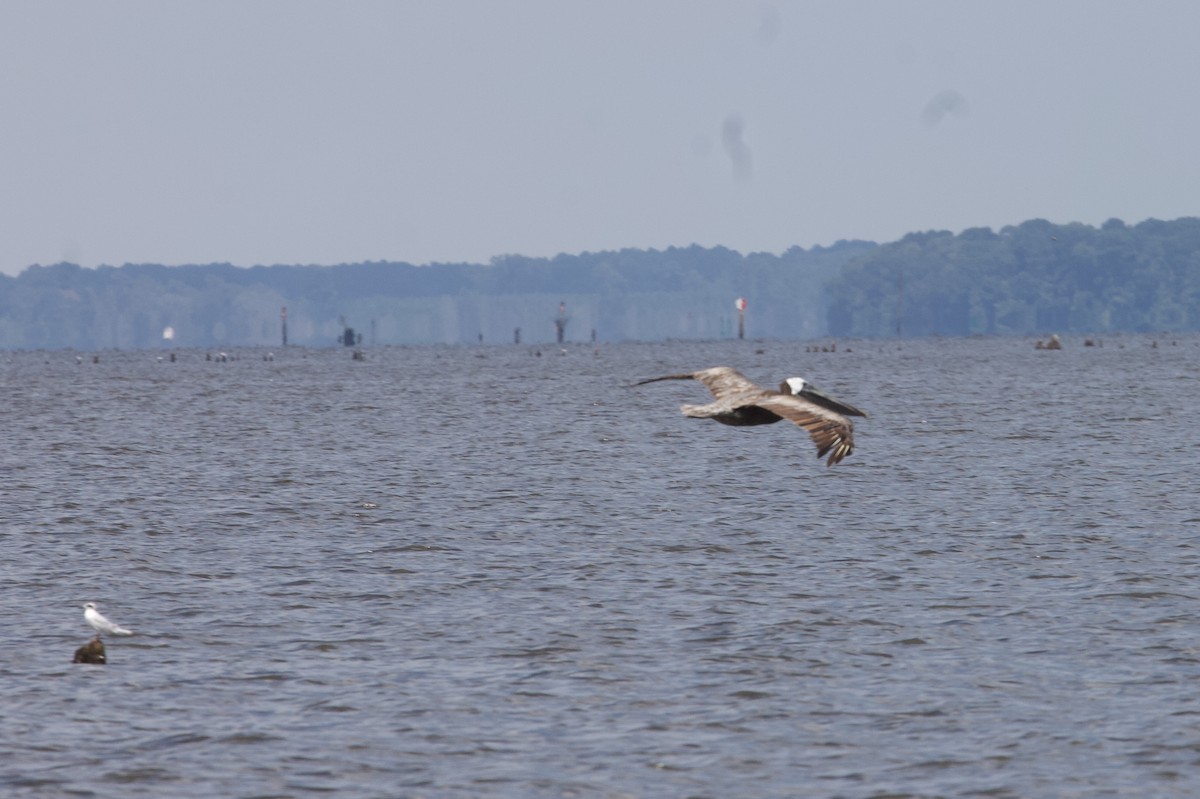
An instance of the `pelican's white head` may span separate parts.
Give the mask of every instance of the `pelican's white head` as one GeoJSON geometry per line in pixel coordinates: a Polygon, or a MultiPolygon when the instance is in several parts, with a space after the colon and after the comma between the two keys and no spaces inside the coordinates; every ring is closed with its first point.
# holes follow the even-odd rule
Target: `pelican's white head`
{"type": "Polygon", "coordinates": [[[807,384],[803,378],[797,377],[789,377],[784,382],[792,395],[800,395],[807,384]]]}

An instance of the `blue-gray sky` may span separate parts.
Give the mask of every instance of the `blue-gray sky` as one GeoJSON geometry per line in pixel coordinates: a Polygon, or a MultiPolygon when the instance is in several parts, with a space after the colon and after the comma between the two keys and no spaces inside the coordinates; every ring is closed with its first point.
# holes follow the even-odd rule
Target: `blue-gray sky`
{"type": "Polygon", "coordinates": [[[774,252],[855,238],[888,241],[913,230],[999,227],[1039,216],[1060,223],[1177,218],[1200,213],[1200,108],[1193,85],[1200,72],[1200,4],[1189,1],[1027,0],[868,2],[699,2],[695,0],[376,1],[240,0],[113,2],[0,0],[0,271],[11,274],[35,263],[338,263],[372,260],[487,262],[493,256],[699,245],[774,252]]]}

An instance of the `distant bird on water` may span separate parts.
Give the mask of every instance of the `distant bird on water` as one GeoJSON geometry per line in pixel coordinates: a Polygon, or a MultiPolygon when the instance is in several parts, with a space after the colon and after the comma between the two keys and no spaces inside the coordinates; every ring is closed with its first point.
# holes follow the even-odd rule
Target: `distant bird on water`
{"type": "Polygon", "coordinates": [[[88,602],[83,605],[84,609],[84,618],[91,627],[96,630],[98,638],[102,634],[107,633],[120,636],[128,636],[134,634],[129,630],[124,628],[109,620],[97,610],[94,603],[88,602]]]}
{"type": "Polygon", "coordinates": [[[731,367],[714,367],[689,373],[663,376],[640,381],[635,386],[659,381],[694,379],[704,384],[713,394],[715,401],[705,405],[682,405],[683,415],[696,418],[710,418],[727,425],[740,426],[770,424],[786,419],[805,429],[816,445],[818,459],[828,454],[827,466],[832,466],[853,452],[853,426],[847,416],[868,417],[866,413],[850,405],[827,396],[799,377],[791,377],[781,382],[779,390],[762,388],[731,367]]]}

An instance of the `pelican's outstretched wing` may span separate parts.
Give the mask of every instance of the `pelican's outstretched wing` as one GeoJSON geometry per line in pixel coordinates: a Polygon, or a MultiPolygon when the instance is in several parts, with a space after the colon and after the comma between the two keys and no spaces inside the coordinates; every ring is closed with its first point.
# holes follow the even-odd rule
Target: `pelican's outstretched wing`
{"type": "Polygon", "coordinates": [[[795,395],[772,394],[758,399],[756,404],[805,429],[817,447],[817,458],[830,454],[826,466],[834,465],[853,452],[853,425],[847,418],[795,395]]]}
{"type": "Polygon", "coordinates": [[[663,376],[640,381],[633,385],[638,385],[665,380],[679,380],[694,379],[705,385],[717,400],[723,400],[752,392],[762,392],[762,388],[731,367],[722,366],[705,369],[690,373],[663,376]]]}

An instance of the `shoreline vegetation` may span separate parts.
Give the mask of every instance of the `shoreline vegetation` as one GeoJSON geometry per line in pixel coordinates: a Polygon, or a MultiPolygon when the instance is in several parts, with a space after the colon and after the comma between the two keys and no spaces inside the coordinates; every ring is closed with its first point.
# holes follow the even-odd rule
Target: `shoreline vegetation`
{"type": "Polygon", "coordinates": [[[504,254],[485,264],[415,264],[376,262],[330,266],[128,265],[90,269],[67,263],[30,266],[15,277],[0,276],[0,349],[111,349],[280,346],[284,307],[289,344],[334,347],[351,327],[363,345],[553,343],[560,323],[567,342],[734,338],[738,332],[737,298],[746,299],[746,337],[787,339],[1076,334],[1200,330],[1200,217],[1170,221],[1148,220],[1133,226],[1113,218],[1098,228],[1078,223],[1059,225],[1038,219],[1007,227],[912,233],[891,244],[844,240],[828,247],[744,254],[725,248],[631,249],[540,258],[504,254]]]}

